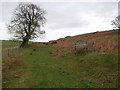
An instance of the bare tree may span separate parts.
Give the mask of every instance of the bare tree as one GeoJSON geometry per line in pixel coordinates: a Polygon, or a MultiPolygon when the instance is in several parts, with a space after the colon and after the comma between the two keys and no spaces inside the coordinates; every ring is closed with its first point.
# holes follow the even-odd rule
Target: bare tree
{"type": "Polygon", "coordinates": [[[10,23],[10,25],[8,25],[8,29],[9,33],[13,34],[16,39],[21,39],[23,40],[20,46],[21,47],[19,48],[24,47],[28,45],[28,41],[37,37],[40,35],[46,33],[42,31],[41,33],[41,26],[45,26],[44,25],[46,21],[46,20],[45,16],[46,12],[47,11],[43,10],[36,5],[31,3],[19,3],[19,4],[16,9],[15,9],[13,18],[10,23]]]}
{"type": "Polygon", "coordinates": [[[115,18],[116,19],[111,21],[111,25],[113,25],[119,29],[120,29],[120,16],[118,16],[115,18]]]}

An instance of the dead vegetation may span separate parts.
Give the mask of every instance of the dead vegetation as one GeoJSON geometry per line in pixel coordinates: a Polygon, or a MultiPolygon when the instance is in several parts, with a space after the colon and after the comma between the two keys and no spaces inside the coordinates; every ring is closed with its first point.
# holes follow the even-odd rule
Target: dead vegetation
{"type": "Polygon", "coordinates": [[[66,38],[64,38],[57,40],[57,44],[53,45],[53,47],[48,51],[54,56],[66,56],[71,54],[75,52],[75,50],[74,43],[80,40],[85,41],[88,43],[88,49],[89,51],[100,52],[112,52],[116,51],[117,53],[118,47],[118,40],[119,34],[118,30],[111,30],[109,31],[97,32],[91,33],[80,35],[75,36],[66,38]]]}
{"type": "Polygon", "coordinates": [[[15,60],[10,60],[4,64],[2,66],[2,80],[4,85],[6,85],[6,81],[9,81],[10,77],[11,79],[12,77],[17,78],[21,77],[22,72],[20,71],[16,71],[14,70],[22,66],[24,64],[20,61],[22,60],[17,59],[15,60]]]}
{"type": "Polygon", "coordinates": [[[19,60],[18,59],[14,60],[9,60],[7,63],[3,64],[2,69],[3,67],[3,72],[4,72],[16,69],[16,68],[21,66],[22,64],[23,63],[19,60]]]}

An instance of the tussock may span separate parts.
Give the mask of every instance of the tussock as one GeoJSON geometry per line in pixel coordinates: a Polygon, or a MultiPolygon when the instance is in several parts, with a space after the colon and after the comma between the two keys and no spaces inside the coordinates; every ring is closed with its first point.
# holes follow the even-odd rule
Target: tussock
{"type": "Polygon", "coordinates": [[[63,38],[64,40],[64,41],[61,39],[56,42],[59,42],[55,45],[53,45],[53,47],[48,51],[50,52],[55,56],[67,56],[67,54],[71,54],[75,51],[74,46],[74,44],[75,42],[80,40],[85,41],[88,43],[88,48],[90,51],[99,52],[117,52],[118,48],[118,39],[119,33],[118,35],[118,30],[109,30],[111,31],[96,32],[87,34],[79,35],[67,38],[63,38]]]}

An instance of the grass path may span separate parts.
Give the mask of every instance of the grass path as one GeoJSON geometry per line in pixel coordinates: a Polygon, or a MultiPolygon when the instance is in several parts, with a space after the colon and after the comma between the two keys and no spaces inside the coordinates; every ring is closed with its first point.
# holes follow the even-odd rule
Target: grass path
{"type": "Polygon", "coordinates": [[[79,76],[74,76],[74,72],[69,69],[72,67],[70,60],[69,61],[65,61],[65,57],[64,59],[59,59],[51,57],[48,51],[49,46],[37,46],[35,47],[36,51],[33,51],[33,48],[29,48],[29,50],[27,49],[22,52],[24,53],[20,53],[22,54],[15,57],[13,58],[19,58],[25,64],[18,70],[22,71],[22,76],[14,81],[12,79],[9,83],[9,87],[26,87],[28,88],[33,87],[37,88],[38,87],[76,87],[78,84],[75,82],[79,80],[79,76]],[[29,51],[30,51],[33,53],[31,56],[29,51]],[[73,84],[74,83],[76,84],[73,84]]]}
{"type": "MultiPolygon", "coordinates": [[[[21,67],[17,68],[14,69],[9,72],[5,72],[6,75],[9,74],[8,78],[10,78],[4,81],[3,87],[20,88],[68,88],[85,87],[83,88],[92,87],[107,87],[101,84],[103,83],[99,82],[95,82],[94,83],[95,79],[92,75],[93,72],[94,74],[94,69],[89,68],[86,66],[83,65],[87,65],[86,62],[86,60],[82,65],[82,61],[81,64],[82,68],[78,63],[78,60],[82,57],[75,57],[71,56],[63,58],[59,58],[53,57],[49,54],[48,49],[52,46],[46,45],[41,46],[37,46],[31,47],[24,49],[20,54],[13,57],[9,58],[8,59],[11,60],[20,60],[22,63],[21,67]],[[16,75],[19,77],[15,77],[16,73],[21,73],[16,75]],[[90,74],[88,70],[92,70],[90,74]],[[33,50],[34,49],[36,50],[33,50]]],[[[94,56],[87,56],[83,58],[82,59],[82,60],[91,59],[95,60],[96,58],[92,57],[94,56]]],[[[99,67],[95,70],[102,68],[103,70],[107,70],[107,68],[99,67]]],[[[4,63],[9,60],[6,59],[2,62],[4,63]]],[[[113,83],[110,84],[106,86],[110,87],[113,83]]],[[[117,57],[113,58],[115,57],[111,58],[111,59],[115,59],[117,57]]],[[[110,66],[110,65],[108,66],[114,68],[114,66],[110,66]]],[[[102,63],[101,62],[102,67],[104,64],[102,63]]],[[[117,86],[114,84],[113,87],[117,86]]],[[[98,60],[98,64],[99,62],[101,60],[98,60]]],[[[110,72],[112,72],[116,70],[116,69],[112,71],[110,72]]],[[[87,62],[91,63],[90,61],[87,62]]],[[[101,59],[101,57],[98,58],[101,59]]],[[[116,61],[115,62],[116,64],[116,61]]]]}

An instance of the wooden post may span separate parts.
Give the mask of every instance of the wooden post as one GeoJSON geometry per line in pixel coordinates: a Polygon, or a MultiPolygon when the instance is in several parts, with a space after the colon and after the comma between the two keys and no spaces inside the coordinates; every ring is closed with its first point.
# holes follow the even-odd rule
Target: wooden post
{"type": "Polygon", "coordinates": [[[8,50],[8,57],[9,55],[9,48],[8,50]]]}
{"type": "Polygon", "coordinates": [[[12,46],[11,50],[11,54],[15,53],[14,52],[14,48],[12,46]]]}

